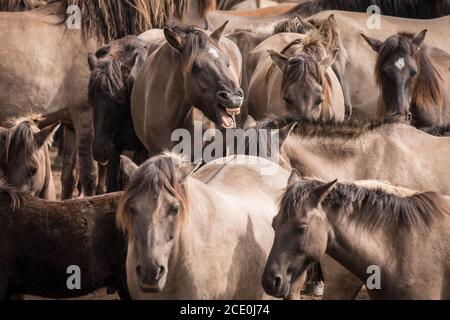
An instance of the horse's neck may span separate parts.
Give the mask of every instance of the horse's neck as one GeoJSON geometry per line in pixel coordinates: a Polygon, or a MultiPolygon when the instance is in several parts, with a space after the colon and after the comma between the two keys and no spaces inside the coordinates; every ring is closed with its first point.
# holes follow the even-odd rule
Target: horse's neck
{"type": "MultiPolygon", "coordinates": [[[[170,137],[175,129],[183,128],[186,118],[192,106],[185,90],[184,77],[179,69],[177,65],[173,66],[176,58],[172,50],[167,44],[156,53],[150,70],[154,70],[152,78],[150,105],[151,104],[148,120],[152,127],[148,129],[157,135],[154,137],[166,136],[170,137]]],[[[162,145],[156,145],[151,149],[158,153],[168,146],[167,142],[157,138],[156,143],[162,142],[162,145]]]]}
{"type": "Polygon", "coordinates": [[[188,201],[185,215],[182,219],[178,241],[171,258],[169,268],[174,276],[170,282],[177,292],[179,289],[179,281],[183,281],[183,288],[194,288],[199,285],[196,282],[200,280],[197,276],[208,277],[207,271],[200,268],[205,264],[199,263],[206,255],[211,254],[211,249],[215,244],[211,238],[214,236],[212,230],[220,224],[220,220],[215,218],[219,216],[215,209],[215,203],[211,201],[210,192],[209,188],[201,182],[193,178],[188,178],[186,185],[187,195],[188,201]],[[182,280],[177,276],[182,274],[182,280]]]}
{"type": "Polygon", "coordinates": [[[384,234],[380,231],[369,230],[355,224],[350,216],[362,214],[365,209],[359,210],[354,209],[355,206],[350,206],[350,212],[345,213],[345,217],[343,217],[344,213],[338,213],[332,208],[326,209],[327,216],[331,227],[331,241],[328,242],[326,253],[363,281],[364,283],[368,276],[368,268],[375,265],[385,272],[389,269],[389,260],[392,253],[391,245],[384,234]]]}
{"type": "Polygon", "coordinates": [[[348,142],[338,143],[329,138],[315,137],[308,137],[293,135],[285,141],[282,150],[282,154],[288,159],[292,166],[296,168],[305,176],[326,179],[360,180],[363,177],[358,177],[357,170],[352,170],[349,168],[356,168],[362,155],[370,149],[372,140],[366,139],[362,142],[357,140],[348,142]],[[342,165],[345,160],[345,166],[342,165]]]}
{"type": "Polygon", "coordinates": [[[185,183],[187,195],[187,201],[186,214],[183,218],[183,225],[180,230],[180,250],[179,254],[183,255],[183,260],[188,259],[194,255],[194,252],[197,247],[197,240],[199,236],[204,239],[208,239],[208,234],[207,233],[213,222],[215,215],[210,213],[215,211],[214,210],[215,203],[212,202],[210,195],[211,191],[205,184],[198,180],[192,177],[185,183]]]}

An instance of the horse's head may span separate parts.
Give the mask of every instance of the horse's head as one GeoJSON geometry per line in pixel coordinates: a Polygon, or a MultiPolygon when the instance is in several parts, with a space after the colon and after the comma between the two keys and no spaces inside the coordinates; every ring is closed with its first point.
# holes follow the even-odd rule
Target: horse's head
{"type": "Polygon", "coordinates": [[[327,69],[333,64],[338,51],[333,51],[331,54],[320,61],[316,61],[312,56],[306,53],[300,53],[291,58],[271,50],[269,52],[273,61],[283,72],[283,77],[281,91],[282,103],[291,116],[304,117],[304,118],[318,120],[321,116],[324,104],[330,105],[330,84],[326,74],[327,69]]]}
{"type": "Polygon", "coordinates": [[[225,52],[222,47],[221,38],[226,25],[225,24],[209,36],[203,31],[195,28],[182,29],[178,27],[172,28],[166,28],[164,32],[166,39],[169,44],[177,53],[184,80],[184,86],[191,104],[199,109],[212,121],[220,128],[234,128],[236,125],[235,117],[240,113],[244,96],[243,91],[240,87],[238,77],[232,71],[230,58],[225,52]]]}
{"type": "Polygon", "coordinates": [[[12,127],[1,133],[0,154],[0,164],[3,178],[7,184],[23,192],[30,193],[38,196],[45,185],[49,160],[48,145],[60,124],[55,124],[39,130],[34,119],[24,118],[16,121],[12,127]]]}
{"type": "Polygon", "coordinates": [[[96,54],[88,54],[88,61],[91,71],[88,98],[93,111],[94,132],[93,155],[95,160],[99,162],[106,162],[115,148],[114,141],[117,134],[121,134],[119,129],[124,127],[124,119],[127,119],[130,108],[130,96],[136,74],[140,71],[141,67],[147,56],[148,52],[143,42],[135,37],[129,36],[111,43],[97,50],[96,54]]]}
{"type": "Polygon", "coordinates": [[[146,293],[159,293],[164,289],[169,271],[169,262],[178,241],[187,204],[186,193],[184,183],[193,170],[190,166],[184,166],[182,160],[172,155],[162,155],[150,159],[139,168],[129,159],[122,156],[122,168],[130,179],[129,185],[125,191],[118,214],[118,223],[128,235],[129,247],[133,251],[135,269],[128,272],[135,272],[140,290],[146,293]]]}
{"type": "Polygon", "coordinates": [[[364,39],[378,54],[375,70],[377,85],[381,88],[384,110],[386,114],[398,114],[406,117],[410,121],[410,109],[413,98],[413,90],[420,68],[418,61],[418,54],[424,41],[427,30],[424,30],[415,35],[402,33],[391,36],[383,42],[377,39],[369,37],[363,34],[361,35],[364,39]]]}
{"type": "Polygon", "coordinates": [[[273,227],[275,231],[275,237],[273,246],[267,262],[262,281],[263,287],[268,294],[277,297],[284,297],[289,293],[290,285],[298,279],[306,270],[311,263],[318,262],[325,253],[329,236],[329,226],[321,205],[322,202],[333,189],[338,181],[318,185],[313,188],[304,187],[299,174],[295,169],[290,177],[288,189],[283,197],[278,215],[273,219],[273,227]]]}

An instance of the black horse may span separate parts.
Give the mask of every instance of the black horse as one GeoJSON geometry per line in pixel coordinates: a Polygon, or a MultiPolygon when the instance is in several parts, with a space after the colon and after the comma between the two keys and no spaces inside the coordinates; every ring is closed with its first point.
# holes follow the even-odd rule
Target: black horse
{"type": "Polygon", "coordinates": [[[94,131],[93,156],[96,161],[103,164],[107,164],[107,192],[114,192],[120,190],[120,156],[124,150],[134,152],[135,162],[140,163],[147,159],[148,153],[135,134],[130,109],[130,98],[136,70],[139,69],[148,54],[148,48],[145,42],[133,36],[129,36],[115,41],[101,48],[94,54],[89,55],[88,60],[91,71],[88,94],[90,103],[93,109],[94,131]]]}

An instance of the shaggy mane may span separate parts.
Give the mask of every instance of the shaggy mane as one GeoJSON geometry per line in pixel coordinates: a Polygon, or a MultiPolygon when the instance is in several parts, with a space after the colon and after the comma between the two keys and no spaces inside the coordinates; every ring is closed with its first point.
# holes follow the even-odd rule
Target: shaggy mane
{"type": "MultiPolygon", "coordinates": [[[[393,194],[379,188],[374,189],[355,185],[350,183],[338,183],[332,192],[322,201],[322,206],[330,208],[341,208],[340,214],[345,214],[359,225],[363,226],[369,230],[376,228],[393,227],[397,228],[401,227],[411,231],[419,227],[429,227],[439,218],[450,214],[450,208],[443,198],[438,194],[434,192],[419,192],[409,196],[401,196],[393,194]],[[360,211],[360,214],[351,213],[352,209],[360,211]]],[[[295,212],[309,196],[311,192],[323,183],[316,180],[304,180],[289,187],[281,202],[281,211],[285,214],[284,219],[295,213],[295,212]]]]}
{"type": "Polygon", "coordinates": [[[183,158],[175,154],[166,152],[159,156],[150,159],[141,166],[130,181],[119,204],[117,212],[117,224],[124,232],[128,234],[132,231],[133,213],[128,210],[132,200],[139,195],[146,193],[150,193],[156,196],[163,190],[167,191],[181,202],[181,214],[185,216],[188,204],[188,200],[186,192],[185,186],[178,181],[178,169],[185,162],[183,158]]]}
{"type": "Polygon", "coordinates": [[[326,122],[313,120],[304,118],[298,118],[289,116],[283,117],[274,117],[265,119],[258,124],[258,129],[281,129],[291,124],[298,123],[292,133],[300,136],[313,138],[313,137],[351,140],[362,136],[362,135],[380,130],[392,125],[399,124],[404,124],[405,122],[401,116],[394,115],[382,119],[370,121],[362,121],[346,120],[340,124],[330,121],[326,122]]]}

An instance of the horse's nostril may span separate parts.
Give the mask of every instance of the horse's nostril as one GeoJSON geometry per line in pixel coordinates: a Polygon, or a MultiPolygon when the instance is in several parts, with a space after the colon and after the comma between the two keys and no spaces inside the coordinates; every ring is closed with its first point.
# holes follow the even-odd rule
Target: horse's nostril
{"type": "Polygon", "coordinates": [[[140,280],[142,277],[142,270],[140,266],[137,266],[136,269],[136,274],[140,280]]]}
{"type": "Polygon", "coordinates": [[[229,93],[225,91],[222,91],[217,93],[217,97],[222,100],[226,100],[225,101],[230,99],[230,97],[231,97],[229,93]]]}
{"type": "Polygon", "coordinates": [[[274,277],[274,287],[275,291],[279,291],[281,287],[281,281],[282,281],[281,277],[277,275],[277,276],[274,277]]]}
{"type": "Polygon", "coordinates": [[[159,280],[164,276],[165,272],[165,268],[164,266],[160,266],[159,268],[156,276],[156,280],[159,280]]]}

